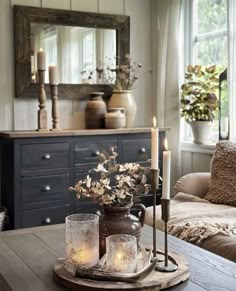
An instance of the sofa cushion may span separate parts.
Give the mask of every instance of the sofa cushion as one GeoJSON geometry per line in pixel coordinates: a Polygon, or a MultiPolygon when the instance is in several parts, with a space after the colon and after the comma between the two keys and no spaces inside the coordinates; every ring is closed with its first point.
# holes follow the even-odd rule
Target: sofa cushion
{"type": "Polygon", "coordinates": [[[211,174],[210,185],[209,190],[205,197],[209,201],[212,203],[229,205],[236,206],[236,144],[229,141],[221,141],[216,144],[216,149],[212,158],[211,165],[211,174]]]}

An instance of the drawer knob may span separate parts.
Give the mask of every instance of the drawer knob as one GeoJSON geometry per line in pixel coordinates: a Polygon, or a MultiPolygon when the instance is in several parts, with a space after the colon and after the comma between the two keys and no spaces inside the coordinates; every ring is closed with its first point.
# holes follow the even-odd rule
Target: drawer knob
{"type": "Polygon", "coordinates": [[[43,219],[43,224],[47,225],[51,224],[51,218],[49,217],[47,217],[43,219]]]}
{"type": "Polygon", "coordinates": [[[47,160],[51,158],[51,155],[50,154],[46,154],[43,156],[44,157],[42,158],[47,160]]]}
{"type": "Polygon", "coordinates": [[[146,151],[147,150],[143,147],[141,147],[140,151],[141,153],[145,153],[146,151]]]}
{"type": "Polygon", "coordinates": [[[44,191],[50,191],[51,189],[50,185],[46,185],[41,189],[44,191]]]}

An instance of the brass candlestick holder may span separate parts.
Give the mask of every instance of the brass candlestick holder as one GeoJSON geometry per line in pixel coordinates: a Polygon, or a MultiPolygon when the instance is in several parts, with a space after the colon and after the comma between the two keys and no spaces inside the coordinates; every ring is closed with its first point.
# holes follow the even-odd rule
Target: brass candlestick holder
{"type": "Polygon", "coordinates": [[[52,105],[52,127],[51,131],[60,131],[59,119],[59,115],[57,103],[58,99],[58,85],[54,84],[50,84],[51,93],[52,105]]]}
{"type": "Polygon", "coordinates": [[[39,94],[38,99],[39,103],[38,118],[38,127],[37,131],[48,131],[47,124],[47,115],[46,104],[46,100],[45,83],[45,70],[39,69],[38,71],[39,89],[39,94]]]}
{"type": "Polygon", "coordinates": [[[169,220],[170,214],[170,200],[168,199],[161,199],[162,218],[162,220],[164,223],[164,255],[165,259],[163,262],[159,262],[156,266],[156,269],[163,272],[173,272],[177,270],[178,266],[178,265],[173,263],[168,260],[168,244],[167,225],[169,220]]]}

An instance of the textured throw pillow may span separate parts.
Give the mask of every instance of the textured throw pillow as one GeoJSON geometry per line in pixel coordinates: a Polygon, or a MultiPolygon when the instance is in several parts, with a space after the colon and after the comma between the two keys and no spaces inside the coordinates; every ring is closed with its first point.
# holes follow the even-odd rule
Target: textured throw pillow
{"type": "Polygon", "coordinates": [[[236,144],[228,141],[222,141],[217,143],[215,151],[211,161],[211,177],[209,191],[204,198],[212,203],[229,205],[236,206],[236,144]]]}

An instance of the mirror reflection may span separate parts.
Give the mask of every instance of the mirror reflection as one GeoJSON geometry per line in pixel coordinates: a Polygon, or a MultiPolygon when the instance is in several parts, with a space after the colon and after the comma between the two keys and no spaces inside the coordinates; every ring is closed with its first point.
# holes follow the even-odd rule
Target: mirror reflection
{"type": "MultiPolygon", "coordinates": [[[[117,54],[116,49],[116,30],[112,29],[103,29],[83,27],[62,26],[47,24],[31,23],[31,79],[33,83],[37,82],[37,52],[42,48],[46,53],[46,68],[52,64],[57,65],[58,79],[58,83],[69,84],[99,84],[103,83],[96,69],[101,66],[109,60],[114,60],[117,54]]],[[[48,70],[45,71],[45,82],[48,83],[48,70]]]]}

